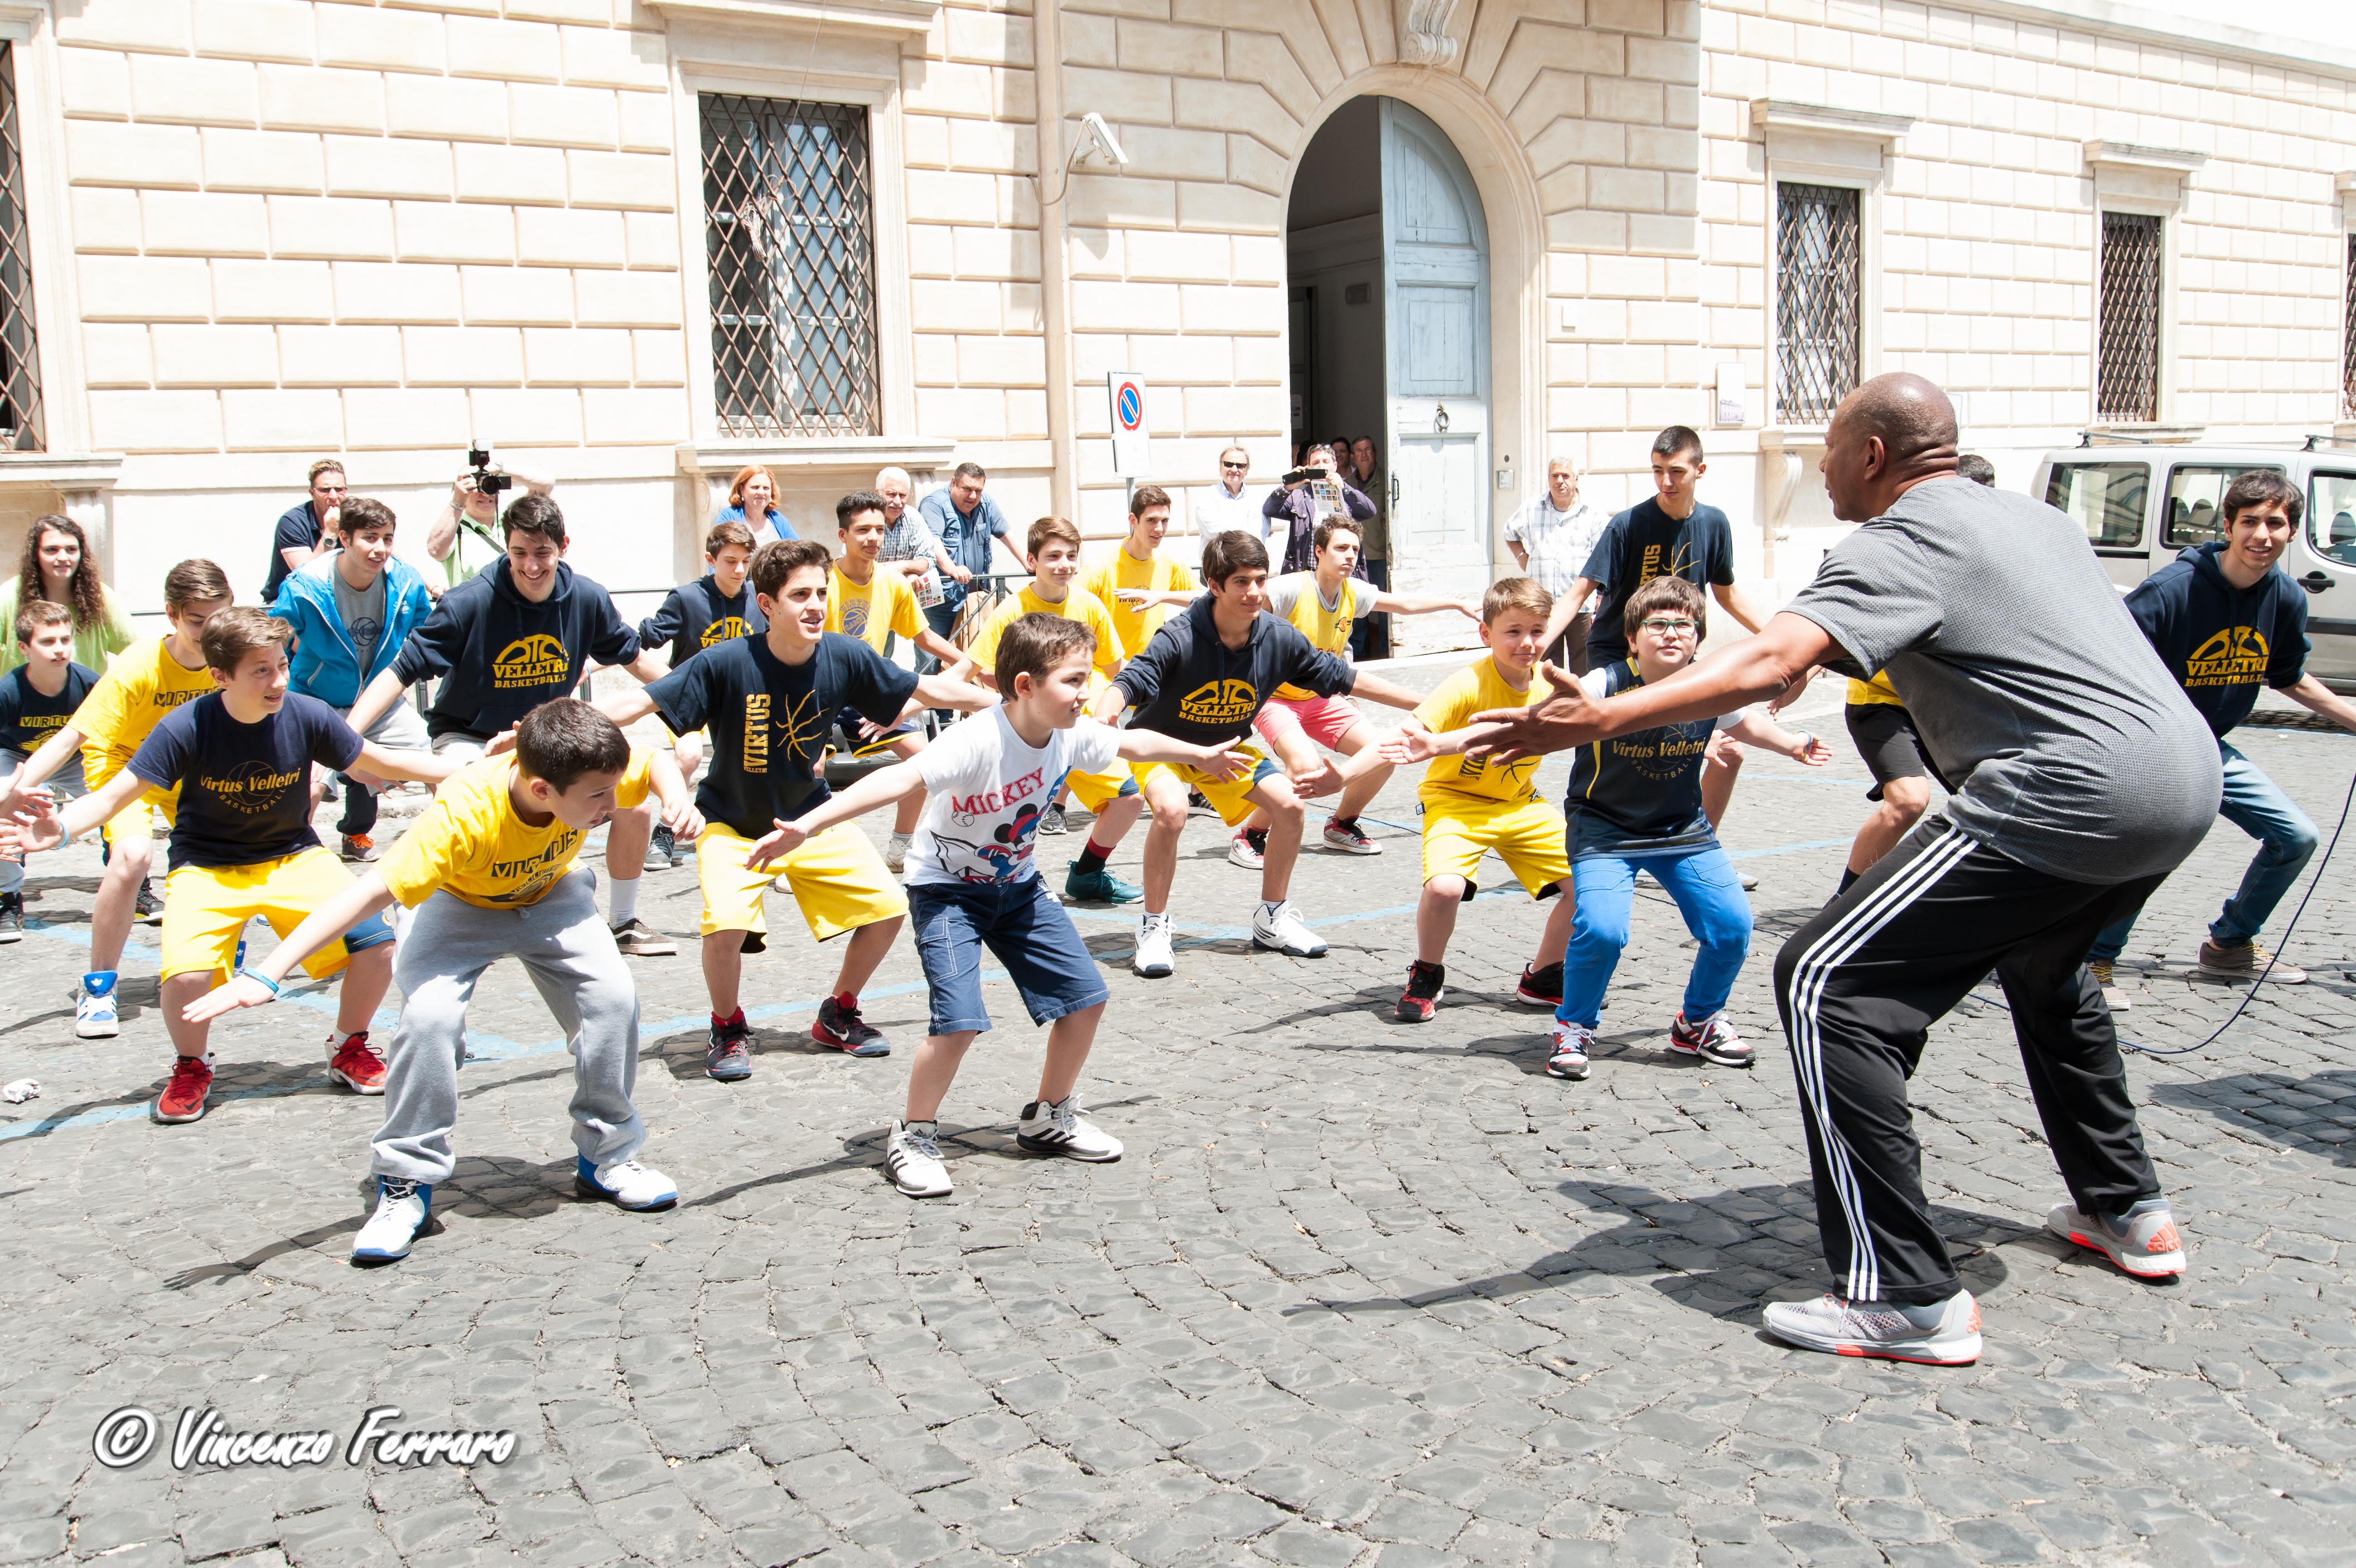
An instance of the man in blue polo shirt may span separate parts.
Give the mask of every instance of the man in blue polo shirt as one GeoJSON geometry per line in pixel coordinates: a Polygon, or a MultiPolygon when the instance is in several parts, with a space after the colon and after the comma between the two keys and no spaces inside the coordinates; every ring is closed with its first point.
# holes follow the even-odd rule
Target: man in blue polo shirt
{"type": "Polygon", "coordinates": [[[938,635],[950,637],[973,577],[990,573],[992,538],[1000,542],[1025,575],[1033,569],[1018,543],[1009,536],[1006,520],[995,502],[984,493],[988,476],[980,466],[968,461],[958,466],[948,485],[924,497],[918,513],[952,562],[942,584],[942,602],[926,608],[926,618],[938,635]]]}

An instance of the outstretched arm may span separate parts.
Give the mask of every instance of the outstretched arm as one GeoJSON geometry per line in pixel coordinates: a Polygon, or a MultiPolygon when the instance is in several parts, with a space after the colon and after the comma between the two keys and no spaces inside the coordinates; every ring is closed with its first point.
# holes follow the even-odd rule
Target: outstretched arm
{"type": "Polygon", "coordinates": [[[13,854],[50,849],[111,820],[149,787],[127,768],[117,772],[100,789],[78,799],[60,811],[53,810],[44,798],[27,801],[20,795],[15,802],[15,814],[0,818],[0,851],[13,854]]]}
{"type": "Polygon", "coordinates": [[[374,678],[354,703],[347,715],[346,722],[355,730],[364,735],[406,693],[408,687],[391,665],[374,678]]]}
{"type": "Polygon", "coordinates": [[[1434,596],[1416,596],[1396,595],[1387,592],[1377,595],[1371,608],[1376,612],[1419,615],[1446,611],[1455,611],[1477,621],[1480,616],[1478,606],[1474,601],[1434,596]]]}
{"type": "Polygon", "coordinates": [[[1225,744],[1190,744],[1154,731],[1133,728],[1118,729],[1118,755],[1132,762],[1183,763],[1228,782],[1241,777],[1251,765],[1251,757],[1225,744]]]}
{"type": "Polygon", "coordinates": [[[61,727],[37,748],[5,784],[0,784],[0,818],[4,818],[31,789],[49,778],[79,752],[86,738],[70,724],[61,727]]]}
{"type": "Polygon", "coordinates": [[[206,1023],[237,1008],[265,1004],[277,997],[277,987],[298,963],[338,939],[355,924],[388,908],[395,900],[379,871],[371,867],[314,910],[261,961],[191,1003],[184,1011],[184,1019],[190,1024],[206,1023]]]}
{"type": "Polygon", "coordinates": [[[760,870],[828,829],[884,805],[893,804],[925,788],[920,759],[911,758],[867,775],[810,811],[790,822],[773,818],[775,831],[755,842],[748,854],[747,865],[760,870]]]}
{"type": "Polygon", "coordinates": [[[1600,585],[1595,580],[1583,575],[1574,580],[1564,594],[1556,597],[1544,634],[1542,647],[1550,648],[1566,634],[1569,626],[1588,599],[1600,585]]]}
{"type": "Polygon", "coordinates": [[[1829,760],[1832,752],[1826,743],[1810,732],[1796,732],[1784,728],[1755,712],[1727,731],[1735,740],[1781,753],[1811,767],[1820,767],[1829,760]]]}
{"type": "Polygon", "coordinates": [[[602,700],[592,705],[619,726],[626,727],[637,719],[656,711],[656,703],[644,686],[637,690],[602,700]]]}
{"type": "Polygon", "coordinates": [[[1740,623],[1754,634],[1762,630],[1765,619],[1738,585],[1712,585],[1712,594],[1721,607],[1740,623]]]}
{"type": "Polygon", "coordinates": [[[1367,699],[1384,705],[1412,711],[1425,701],[1425,695],[1370,674],[1362,670],[1354,670],[1354,680],[1349,691],[1350,695],[1367,699]]]}
{"type": "Polygon", "coordinates": [[[364,772],[379,779],[412,781],[435,785],[465,765],[460,760],[413,750],[384,748],[364,740],[358,760],[346,772],[364,772]]]}
{"type": "Polygon", "coordinates": [[[2331,692],[2312,674],[2306,674],[2293,685],[2281,689],[2282,694],[2321,715],[2333,720],[2348,729],[2356,730],[2356,703],[2331,692]]]}
{"type": "Polygon", "coordinates": [[[914,696],[922,707],[952,708],[969,713],[986,712],[999,703],[998,695],[986,688],[940,673],[919,676],[914,696]]]}

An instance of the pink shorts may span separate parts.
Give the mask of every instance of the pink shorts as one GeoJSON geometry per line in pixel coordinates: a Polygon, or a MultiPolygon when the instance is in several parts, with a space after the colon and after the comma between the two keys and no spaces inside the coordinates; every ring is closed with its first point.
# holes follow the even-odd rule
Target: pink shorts
{"type": "Polygon", "coordinates": [[[1340,696],[1291,699],[1273,696],[1254,721],[1254,729],[1265,739],[1275,745],[1280,736],[1294,730],[1303,730],[1315,741],[1329,749],[1336,749],[1344,735],[1364,718],[1350,699],[1340,696]]]}

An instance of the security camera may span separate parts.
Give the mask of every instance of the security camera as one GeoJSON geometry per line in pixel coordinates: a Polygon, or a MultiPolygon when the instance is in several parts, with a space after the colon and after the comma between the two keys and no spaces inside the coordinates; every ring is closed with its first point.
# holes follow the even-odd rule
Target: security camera
{"type": "Polygon", "coordinates": [[[1083,116],[1082,156],[1101,156],[1117,166],[1126,166],[1130,159],[1120,145],[1109,125],[1099,113],[1090,112],[1083,116]]]}

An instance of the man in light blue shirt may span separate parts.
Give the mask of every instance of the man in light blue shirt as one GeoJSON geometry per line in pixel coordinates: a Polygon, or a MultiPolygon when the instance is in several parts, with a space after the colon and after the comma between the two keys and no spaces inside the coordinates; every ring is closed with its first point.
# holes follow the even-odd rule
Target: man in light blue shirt
{"type": "Polygon", "coordinates": [[[979,465],[969,462],[958,464],[948,485],[924,497],[918,512],[952,562],[943,585],[942,603],[926,608],[926,618],[939,636],[949,637],[974,576],[989,574],[991,559],[991,540],[997,539],[1025,575],[1033,569],[1017,542],[1008,535],[1008,524],[997,505],[984,492],[988,475],[979,465]]]}

